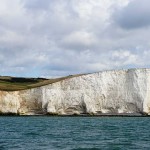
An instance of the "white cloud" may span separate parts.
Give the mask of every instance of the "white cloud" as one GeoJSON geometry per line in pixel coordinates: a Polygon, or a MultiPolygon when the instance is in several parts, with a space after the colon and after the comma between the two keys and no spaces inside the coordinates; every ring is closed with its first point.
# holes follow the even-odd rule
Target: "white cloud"
{"type": "Polygon", "coordinates": [[[76,31],[78,32],[74,32],[68,35],[62,39],[61,44],[62,42],[62,46],[66,46],[64,47],[77,50],[79,49],[82,50],[86,50],[87,48],[92,47],[94,48],[94,44],[95,45],[97,44],[97,40],[95,36],[91,33],[83,31],[76,31]]]}
{"type": "Polygon", "coordinates": [[[149,67],[150,40],[149,18],[149,10],[148,12],[149,2],[146,0],[142,1],[142,7],[138,6],[141,4],[140,0],[71,0],[59,0],[55,1],[45,0],[44,1],[38,0],[12,0],[0,0],[0,59],[1,75],[33,76],[62,76],[70,74],[98,71],[108,69],[136,67],[149,67]],[[144,18],[144,26],[138,21],[134,21],[134,26],[131,21],[138,10],[142,11],[141,16],[137,19],[144,18]],[[136,4],[133,10],[133,4],[136,4]],[[136,30],[133,29],[135,25],[136,30]]]}
{"type": "Polygon", "coordinates": [[[125,50],[118,50],[120,51],[115,51],[112,53],[112,57],[115,61],[116,59],[118,63],[117,65],[119,66],[130,65],[130,64],[134,65],[138,65],[139,64],[139,60],[137,59],[139,59],[137,54],[134,54],[129,51],[125,50]]]}

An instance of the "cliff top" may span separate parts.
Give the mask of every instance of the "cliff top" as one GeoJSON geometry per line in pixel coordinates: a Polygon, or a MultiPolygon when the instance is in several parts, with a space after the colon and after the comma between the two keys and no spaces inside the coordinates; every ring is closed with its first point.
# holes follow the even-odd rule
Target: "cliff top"
{"type": "MultiPolygon", "coordinates": [[[[71,75],[64,77],[51,79],[41,78],[30,78],[16,77],[4,76],[0,76],[0,90],[3,91],[14,91],[23,90],[39,87],[50,84],[61,81],[63,80],[72,78],[77,77],[82,75],[86,75],[95,74],[93,73],[89,73],[87,74],[83,74],[71,75]]],[[[107,72],[122,71],[127,71],[125,72],[132,71],[136,71],[134,70],[143,71],[150,71],[150,69],[146,68],[136,68],[138,69],[131,68],[133,69],[128,69],[112,70],[106,70],[98,72],[94,72],[97,73],[107,72]]]]}
{"type": "Polygon", "coordinates": [[[0,76],[0,90],[3,91],[14,91],[23,90],[27,89],[34,88],[50,84],[63,80],[79,76],[81,75],[69,75],[69,76],[58,78],[53,79],[39,78],[30,78],[16,77],[4,76],[0,76]]]}

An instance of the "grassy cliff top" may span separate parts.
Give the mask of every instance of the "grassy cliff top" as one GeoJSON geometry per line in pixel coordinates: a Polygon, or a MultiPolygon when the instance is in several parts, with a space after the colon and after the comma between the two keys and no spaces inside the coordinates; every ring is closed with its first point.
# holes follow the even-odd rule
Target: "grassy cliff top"
{"type": "Polygon", "coordinates": [[[69,75],[69,76],[58,78],[53,79],[37,78],[28,78],[16,77],[4,76],[0,76],[0,90],[3,91],[15,91],[29,89],[38,87],[50,84],[61,81],[62,80],[68,79],[71,78],[81,76],[79,75],[69,75]]]}
{"type": "MultiPolygon", "coordinates": [[[[61,81],[67,79],[80,76],[83,75],[93,74],[93,73],[89,73],[87,74],[83,74],[71,75],[64,77],[52,79],[40,78],[30,78],[16,77],[4,76],[0,76],[0,91],[15,91],[29,89],[39,87],[50,84],[61,81]]],[[[134,69],[134,68],[132,69],[123,69],[125,70],[120,69],[120,70],[125,71],[139,70],[139,71],[143,70],[150,71],[150,68],[140,68],[134,69]]],[[[100,71],[102,72],[106,72],[110,71],[108,72],[116,71],[117,70],[106,70],[104,71],[100,71]]],[[[95,72],[95,73],[99,73],[99,72],[95,72]]],[[[118,69],[117,72],[118,71],[119,71],[118,69]]]]}

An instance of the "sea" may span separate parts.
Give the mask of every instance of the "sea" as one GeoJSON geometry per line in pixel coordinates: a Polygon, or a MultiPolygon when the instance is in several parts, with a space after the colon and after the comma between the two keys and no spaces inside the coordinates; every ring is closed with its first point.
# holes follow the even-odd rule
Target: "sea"
{"type": "Polygon", "coordinates": [[[39,116],[19,117],[9,116],[5,117],[1,116],[0,119],[0,150],[106,150],[150,150],[150,117],[90,117],[61,117],[39,116]]]}

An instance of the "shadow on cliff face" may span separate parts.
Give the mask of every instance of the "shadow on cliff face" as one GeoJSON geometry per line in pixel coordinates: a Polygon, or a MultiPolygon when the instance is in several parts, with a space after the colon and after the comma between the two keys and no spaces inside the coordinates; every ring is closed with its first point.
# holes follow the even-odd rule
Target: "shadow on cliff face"
{"type": "Polygon", "coordinates": [[[18,113],[23,115],[24,114],[33,114],[31,115],[38,114],[45,114],[42,108],[42,102],[38,102],[38,100],[36,99],[32,100],[28,101],[30,100],[22,100],[20,104],[20,109],[19,107],[18,113]]]}
{"type": "Polygon", "coordinates": [[[12,112],[6,113],[1,113],[0,111],[0,116],[20,116],[20,114],[18,113],[10,113],[12,112]]]}

